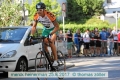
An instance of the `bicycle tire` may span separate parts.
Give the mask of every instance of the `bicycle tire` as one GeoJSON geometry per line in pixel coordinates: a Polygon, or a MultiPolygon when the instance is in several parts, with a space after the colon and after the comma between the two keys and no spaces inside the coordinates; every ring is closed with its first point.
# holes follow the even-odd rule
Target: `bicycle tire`
{"type": "MultiPolygon", "coordinates": [[[[37,72],[41,71],[39,72],[43,71],[41,72],[47,72],[48,71],[48,67],[45,65],[48,64],[46,57],[45,58],[42,51],[40,52],[38,52],[35,59],[35,71],[37,72]]],[[[44,78],[41,78],[37,77],[38,80],[42,79],[44,78]]],[[[47,78],[44,79],[47,80],[47,78]]]]}
{"type": "MultiPolygon", "coordinates": [[[[65,72],[66,70],[66,64],[65,55],[59,50],[57,50],[58,62],[58,66],[59,66],[57,70],[57,71],[61,71],[65,72]]],[[[64,78],[65,77],[58,77],[60,80],[64,78]]]]}
{"type": "MultiPolygon", "coordinates": [[[[62,66],[66,67],[66,63],[65,56],[60,50],[57,51],[58,61],[58,66],[62,66]]],[[[67,71],[65,69],[62,70],[67,71]]]]}

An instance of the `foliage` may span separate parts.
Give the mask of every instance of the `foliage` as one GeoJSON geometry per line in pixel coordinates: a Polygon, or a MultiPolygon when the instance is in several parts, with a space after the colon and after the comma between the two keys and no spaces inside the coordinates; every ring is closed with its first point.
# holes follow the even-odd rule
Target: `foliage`
{"type": "Polygon", "coordinates": [[[76,0],[76,2],[77,2],[79,6],[81,6],[84,13],[88,14],[94,16],[92,15],[97,15],[98,16],[102,14],[106,14],[105,13],[103,6],[103,2],[105,1],[101,0],[76,0]]]}
{"type": "Polygon", "coordinates": [[[105,10],[103,8],[103,0],[67,0],[67,17],[68,21],[77,21],[91,18],[91,17],[96,15],[97,16],[102,15],[100,14],[105,14],[105,10]]]}
{"type": "MultiPolygon", "coordinates": [[[[50,11],[51,12],[57,16],[60,16],[61,13],[60,12],[61,9],[60,4],[57,3],[57,0],[44,0],[43,1],[43,4],[44,2],[46,6],[46,10],[50,11]]],[[[41,1],[43,0],[41,0],[35,0],[37,1],[32,0],[32,4],[28,4],[28,2],[25,3],[26,8],[29,12],[28,18],[29,17],[28,22],[30,25],[29,21],[30,23],[33,19],[33,17],[36,12],[36,4],[40,2],[41,1]]]]}
{"type": "Polygon", "coordinates": [[[120,31],[120,17],[118,20],[118,27],[120,31]]]}
{"type": "MultiPolygon", "coordinates": [[[[65,30],[71,29],[74,33],[76,30],[76,29],[80,29],[82,33],[83,32],[88,28],[91,30],[92,30],[97,27],[98,27],[99,31],[100,30],[104,27],[108,28],[112,28],[110,25],[110,23],[109,25],[107,21],[103,21],[99,19],[92,17],[94,18],[92,18],[88,20],[87,20],[85,24],[79,24],[75,22],[70,22],[65,24],[65,30]]],[[[60,29],[64,29],[62,28],[63,26],[63,24],[60,24],[60,29]]]]}
{"type": "Polygon", "coordinates": [[[14,3],[10,0],[1,0],[0,11],[0,27],[4,27],[8,26],[13,25],[15,26],[20,25],[21,20],[22,18],[22,14],[20,12],[22,8],[20,5],[20,4],[14,2],[14,3]]]}

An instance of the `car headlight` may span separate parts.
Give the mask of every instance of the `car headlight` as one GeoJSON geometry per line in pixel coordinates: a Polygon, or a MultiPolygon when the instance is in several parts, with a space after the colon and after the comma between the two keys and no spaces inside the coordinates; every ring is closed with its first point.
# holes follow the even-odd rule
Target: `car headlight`
{"type": "Polygon", "coordinates": [[[3,58],[10,58],[16,55],[17,51],[15,50],[8,52],[1,57],[3,58]]]}

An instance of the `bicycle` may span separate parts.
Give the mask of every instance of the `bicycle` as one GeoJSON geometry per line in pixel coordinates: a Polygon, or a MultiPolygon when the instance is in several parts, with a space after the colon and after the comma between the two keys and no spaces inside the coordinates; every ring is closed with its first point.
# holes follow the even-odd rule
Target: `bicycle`
{"type": "MultiPolygon", "coordinates": [[[[47,38],[49,45],[51,42],[49,38],[50,37],[45,37],[41,36],[43,37],[36,38],[36,42],[34,37],[34,40],[32,42],[36,43],[37,42],[40,44],[41,41],[42,46],[40,46],[39,50],[40,50],[37,54],[35,58],[35,71],[38,72],[40,68],[45,68],[45,70],[43,70],[48,72],[49,71],[55,71],[56,72],[61,70],[66,71],[66,66],[65,55],[59,50],[57,50],[58,62],[58,66],[54,67],[55,66],[52,66],[54,56],[53,58],[53,55],[49,54],[47,54],[44,48],[44,45],[50,46],[44,42],[44,39],[47,38]]],[[[58,77],[58,79],[63,79],[63,77],[58,77]]],[[[40,80],[40,78],[36,78],[39,80],[40,80]]]]}

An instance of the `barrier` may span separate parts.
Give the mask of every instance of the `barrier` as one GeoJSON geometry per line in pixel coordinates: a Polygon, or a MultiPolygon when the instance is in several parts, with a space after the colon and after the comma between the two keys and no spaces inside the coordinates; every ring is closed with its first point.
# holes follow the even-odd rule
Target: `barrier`
{"type": "MultiPolygon", "coordinates": [[[[93,39],[89,38],[83,38],[79,37],[81,38],[77,37],[68,37],[70,36],[64,38],[78,38],[82,40],[84,39],[88,40],[88,39],[96,41],[98,40],[99,41],[109,41],[107,40],[96,39],[92,38],[93,39]]],[[[109,42],[115,42],[120,43],[120,41],[116,41],[112,40],[109,42]]]]}
{"type": "MultiPolygon", "coordinates": [[[[71,37],[67,36],[64,38],[78,38],[83,41],[84,39],[92,41],[95,41],[94,46],[94,54],[96,49],[96,43],[97,45],[96,41],[104,42],[108,42],[106,44],[108,45],[104,46],[106,47],[106,52],[105,54],[108,54],[108,50],[107,49],[111,48],[109,47],[111,42],[118,44],[117,45],[117,49],[115,49],[117,51],[113,53],[116,53],[118,56],[119,52],[118,45],[119,47],[118,43],[119,45],[120,41],[114,41],[113,39],[109,38],[106,40],[97,39],[93,38],[89,38],[75,37],[71,37]]],[[[102,51],[103,46],[101,45],[100,50],[100,54],[103,50],[102,51]]],[[[115,48],[113,43],[113,48],[110,49],[113,49],[115,48]]],[[[90,48],[89,51],[90,52],[91,52],[90,48]]],[[[91,47],[90,44],[89,47],[91,47]]],[[[83,51],[82,50],[82,52],[83,52],[83,51]]],[[[104,49],[105,49],[105,48],[104,48],[104,49]]]]}

